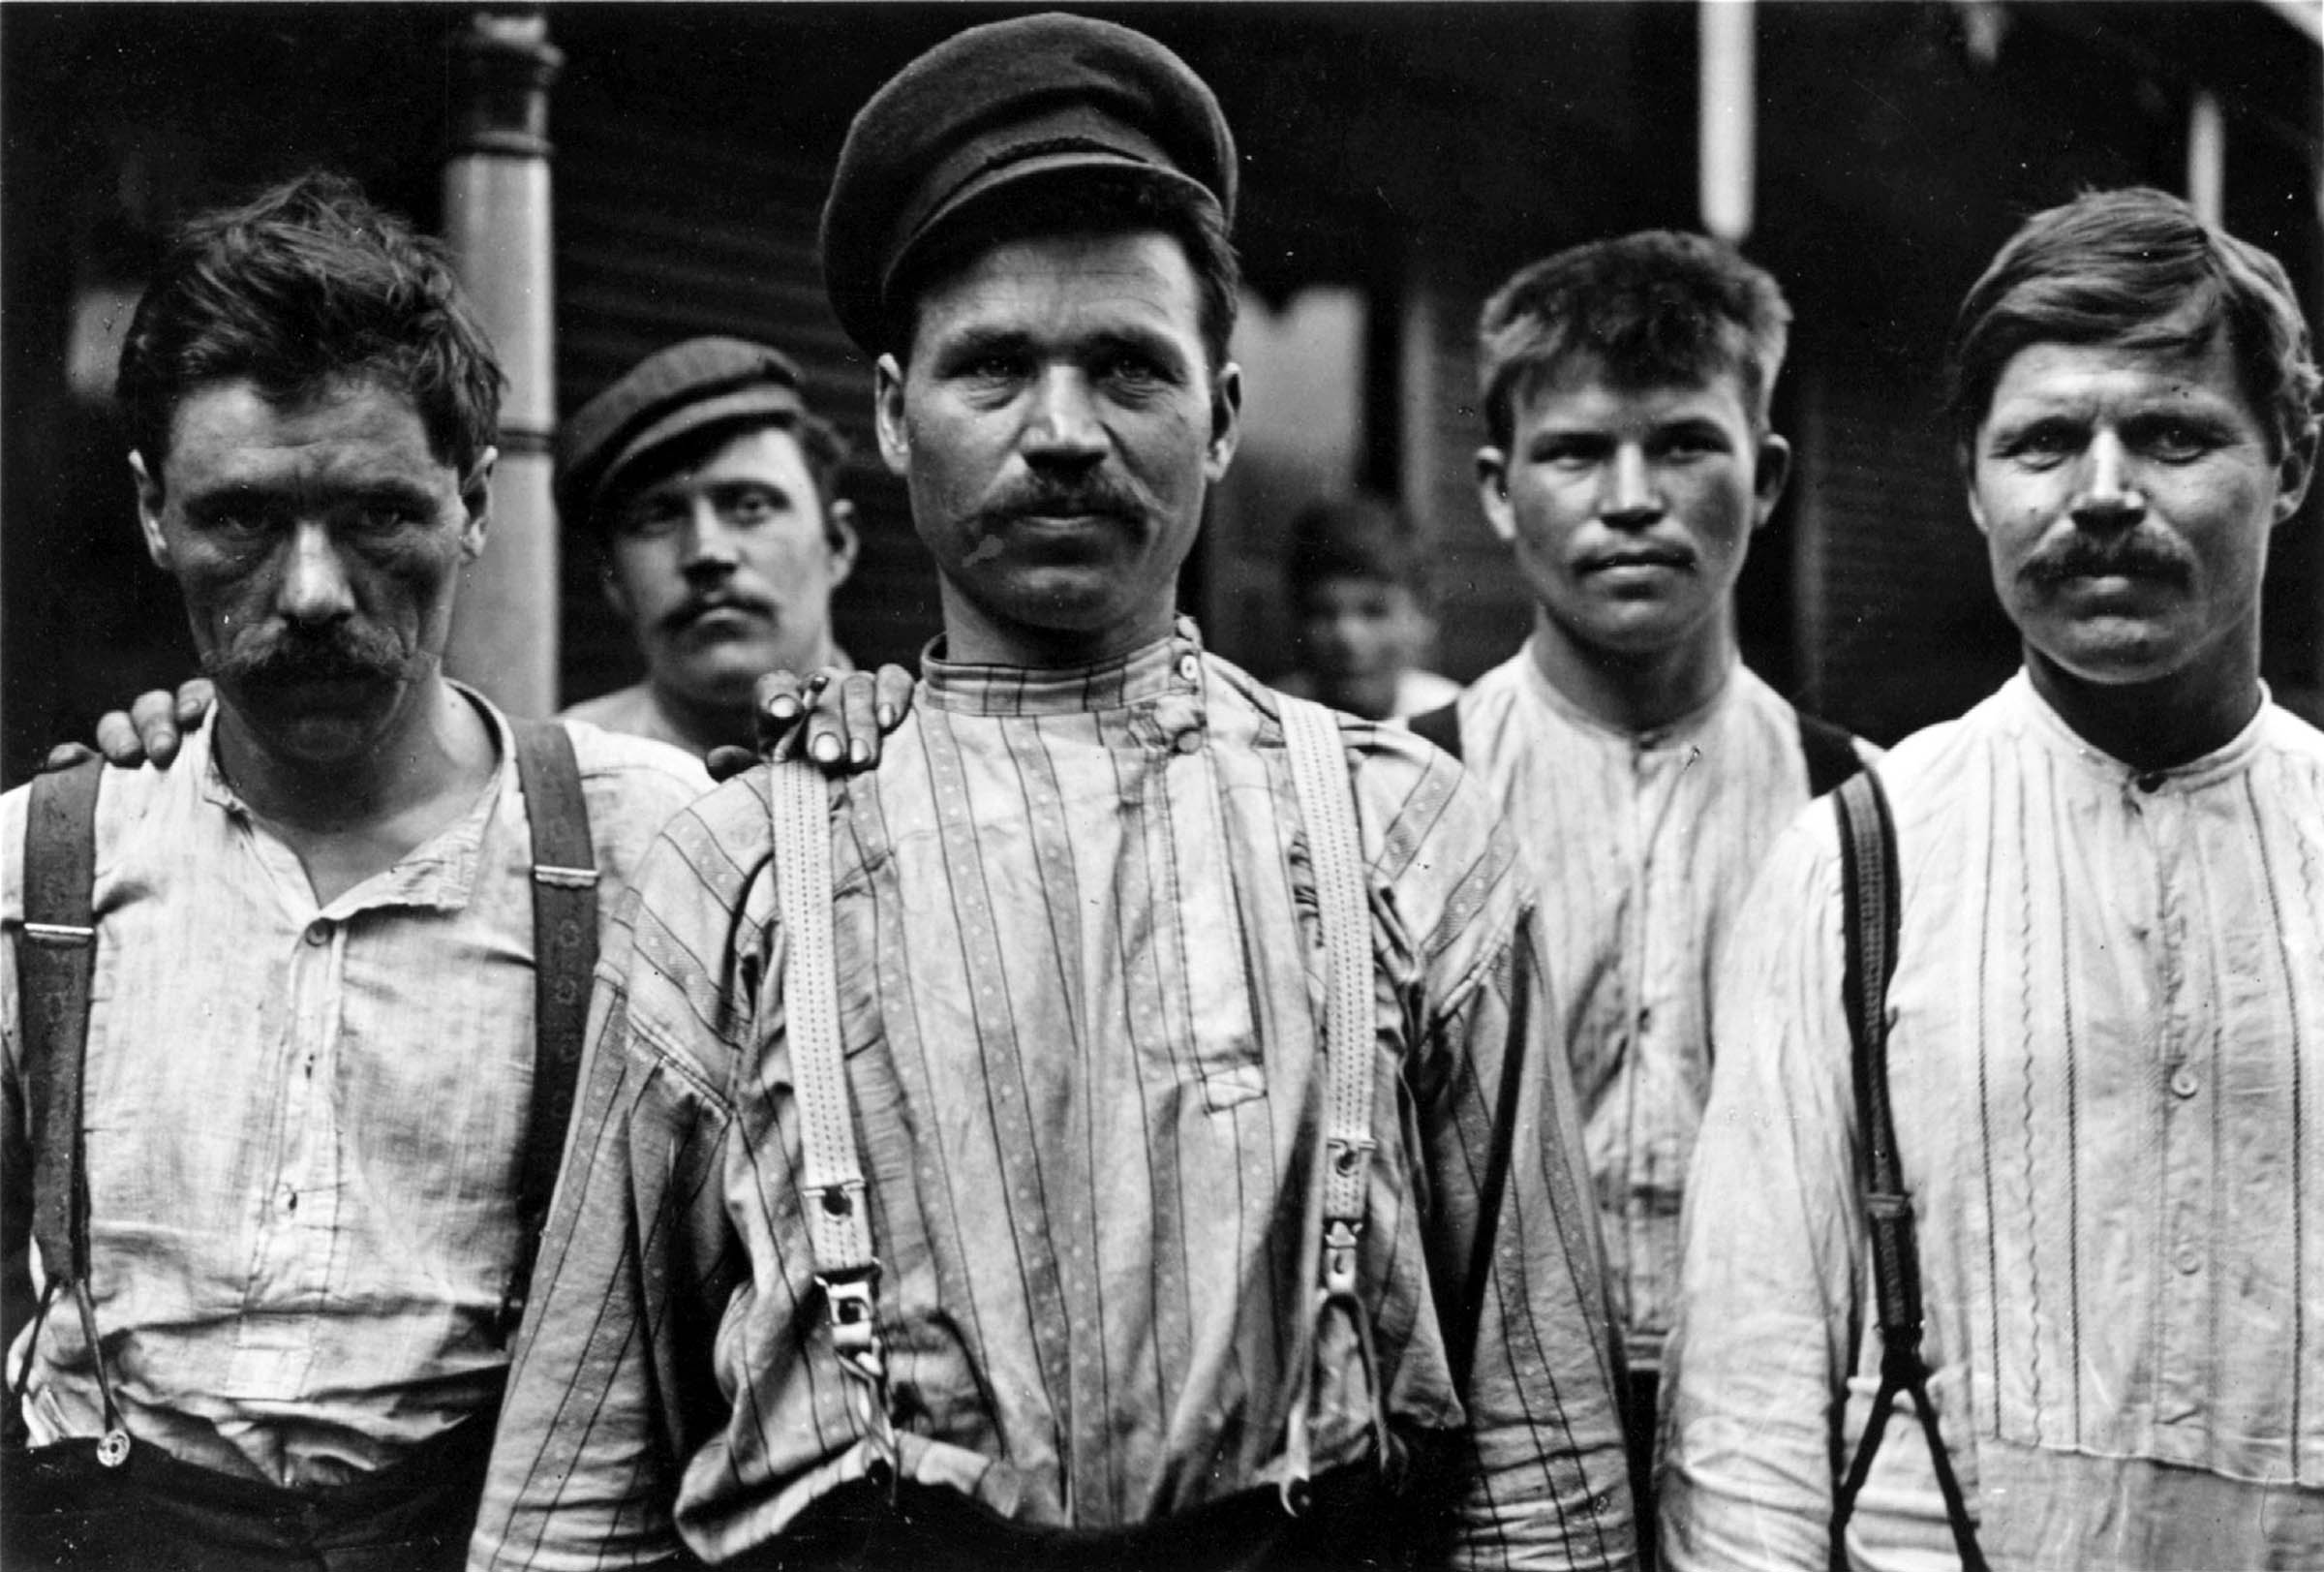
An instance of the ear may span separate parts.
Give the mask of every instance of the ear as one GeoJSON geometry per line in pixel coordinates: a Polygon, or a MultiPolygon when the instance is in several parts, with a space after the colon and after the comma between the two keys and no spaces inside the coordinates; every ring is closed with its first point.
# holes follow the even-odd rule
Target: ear
{"type": "Polygon", "coordinates": [[[1973,459],[1968,446],[1956,444],[1955,452],[1956,466],[1963,479],[1969,512],[1979,534],[1990,535],[1989,523],[1976,487],[1973,459]]]}
{"type": "Polygon", "coordinates": [[[1220,367],[1212,385],[1210,436],[1207,450],[1206,478],[1212,485],[1222,479],[1238,447],[1241,393],[1241,376],[1239,366],[1230,360],[1220,367]]]}
{"type": "Polygon", "coordinates": [[[826,540],[830,553],[828,588],[835,590],[846,580],[858,556],[860,540],[854,522],[855,510],[852,502],[836,499],[831,505],[825,522],[826,540]]]}
{"type": "Polygon", "coordinates": [[[2278,467],[2278,490],[2273,507],[2271,526],[2279,525],[2299,509],[2313,477],[2318,450],[2319,428],[2312,423],[2288,445],[2278,467]]]}
{"type": "Polygon", "coordinates": [[[1754,530],[1765,525],[1789,478],[1791,463],[1791,448],[1787,439],[1770,432],[1759,438],[1757,451],[1754,480],[1755,504],[1754,530]]]}
{"type": "Polygon", "coordinates": [[[1515,524],[1508,490],[1508,461],[1505,452],[1496,447],[1487,446],[1478,449],[1474,460],[1481,505],[1488,523],[1497,537],[1505,542],[1514,543],[1515,524]]]}
{"type": "Polygon", "coordinates": [[[129,455],[141,532],[150,557],[156,567],[167,572],[174,570],[167,539],[161,521],[165,504],[163,486],[157,474],[150,470],[141,452],[134,450],[129,455]]]}
{"type": "Polygon", "coordinates": [[[893,354],[880,355],[875,367],[874,413],[877,441],[883,462],[891,474],[901,477],[907,473],[909,453],[909,441],[904,407],[905,373],[893,354]]]}
{"type": "Polygon", "coordinates": [[[614,554],[610,539],[600,542],[598,550],[598,576],[600,593],[608,605],[625,624],[634,623],[634,612],[614,554]]]}
{"type": "Polygon", "coordinates": [[[491,520],[491,481],[497,465],[498,447],[486,447],[460,484],[460,500],[466,518],[462,533],[461,547],[464,560],[474,561],[483,550],[491,520]]]}

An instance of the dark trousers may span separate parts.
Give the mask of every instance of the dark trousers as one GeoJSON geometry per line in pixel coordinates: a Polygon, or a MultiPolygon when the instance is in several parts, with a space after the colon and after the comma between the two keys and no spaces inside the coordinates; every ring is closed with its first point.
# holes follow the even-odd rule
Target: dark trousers
{"type": "Polygon", "coordinates": [[[355,1483],[330,1488],[287,1489],[219,1473],[175,1460],[150,1444],[136,1445],[122,1466],[107,1469],[96,1461],[94,1441],[74,1441],[33,1450],[9,1447],[0,1497],[0,1566],[11,1572],[70,1568],[77,1572],[459,1572],[479,1503],[492,1429],[488,1416],[469,1421],[400,1464],[355,1483]]]}
{"type": "Polygon", "coordinates": [[[1656,1497],[1653,1469],[1658,1413],[1659,1371],[1653,1369],[1626,1371],[1622,1391],[1622,1414],[1637,1529],[1639,1572],[1655,1572],[1658,1562],[1656,1497]]]}
{"type": "Polygon", "coordinates": [[[1274,1487],[1253,1488],[1157,1522],[1108,1529],[1049,1528],[1005,1521],[954,1490],[903,1483],[891,1492],[858,1481],[818,1500],[777,1540],[724,1565],[720,1572],[870,1572],[909,1568],[913,1572],[1323,1572],[1396,1569],[1441,1561],[1443,1519],[1421,1504],[1430,1496],[1390,1487],[1378,1469],[1367,1464],[1330,1471],[1313,1481],[1313,1502],[1297,1518],[1288,1515],[1274,1487]]]}

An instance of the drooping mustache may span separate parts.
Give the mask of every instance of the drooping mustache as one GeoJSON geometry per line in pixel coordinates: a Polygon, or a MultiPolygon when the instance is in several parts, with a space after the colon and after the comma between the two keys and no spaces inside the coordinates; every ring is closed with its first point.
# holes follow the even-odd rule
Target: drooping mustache
{"type": "Polygon", "coordinates": [[[1129,522],[1141,521],[1149,513],[1145,500],[1131,488],[1108,476],[1094,475],[1071,482],[1036,481],[1016,485],[980,508],[964,522],[976,534],[1024,518],[1081,515],[1116,518],[1129,522]]]}
{"type": "Polygon", "coordinates": [[[2191,583],[2192,566],[2182,550],[2170,543],[2140,535],[2127,535],[2107,541],[2077,534],[2068,536],[2027,560],[2018,570],[2017,577],[2030,584],[2050,588],[2079,577],[2115,575],[2153,578],[2180,585],[2191,583]]]}
{"type": "Polygon", "coordinates": [[[775,616],[775,609],[771,602],[754,594],[731,590],[720,590],[710,594],[691,596],[660,620],[664,632],[677,632],[713,610],[734,609],[768,618],[775,616]]]}
{"type": "Polygon", "coordinates": [[[423,675],[433,660],[423,651],[406,652],[388,633],[355,628],[341,627],[322,632],[289,628],[265,639],[208,653],[200,663],[205,675],[223,685],[255,688],[308,682],[410,680],[423,675]]]}

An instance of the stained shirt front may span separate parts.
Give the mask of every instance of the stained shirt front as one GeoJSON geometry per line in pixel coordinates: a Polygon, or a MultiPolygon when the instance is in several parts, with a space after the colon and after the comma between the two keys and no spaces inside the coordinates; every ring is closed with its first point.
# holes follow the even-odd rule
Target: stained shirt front
{"type": "Polygon", "coordinates": [[[1794,709],[1753,672],[1736,663],[1715,698],[1696,712],[1651,733],[1626,731],[1588,715],[1549,684],[1530,645],[1473,684],[1457,707],[1464,759],[1497,803],[1542,900],[1560,1033],[1581,1099],[1588,1156],[1616,1300],[1634,1367],[1655,1367],[1676,1306],[1682,1189],[1710,1079],[1708,1010],[1712,978],[1758,864],[1810,795],[1794,709]]]}
{"type": "MultiPolygon", "coordinates": [[[[2324,735],[2268,703],[2226,747],[2177,769],[2140,773],[2084,745],[2021,675],[1962,720],[1908,738],[1882,767],[1897,817],[1904,896],[1889,1054],[1899,1151],[1913,1204],[1935,1403],[1995,1567],[2156,1568],[2324,1565],[2324,735]]],[[[1678,1569],[1823,1565],[1835,1457],[1852,1457],[1878,1378],[1878,1347],[1854,1153],[1859,1137],[1843,1013],[1837,831],[1821,807],[1788,830],[1748,908],[1717,1000],[1718,1072],[1689,1193],[1683,1324],[1671,1342],[1663,1506],[1667,1560],[1678,1569]]],[[[1917,1424],[1892,1420],[1850,1539],[1861,1568],[1952,1565],[1950,1543],[1917,1424]]]]}
{"type": "MultiPolygon", "coordinates": [[[[99,798],[94,899],[98,938],[84,1091],[95,1322],[132,1438],[208,1468],[286,1485],[335,1484],[395,1463],[409,1449],[491,1405],[509,1360],[500,1313],[519,1239],[514,1188],[533,1075],[534,985],[530,836],[506,722],[472,694],[493,725],[503,763],[469,812],[390,868],[320,907],[295,852],[257,822],[216,764],[211,725],[190,732],[172,769],[107,770],[99,798]]],[[[663,820],[709,785],[695,763],[673,750],[572,726],[600,878],[600,925],[663,820]]],[[[9,1373],[32,1360],[25,1414],[35,1444],[103,1433],[102,1402],[87,1343],[69,1296],[10,1353],[9,1373]]],[[[4,1158],[12,1180],[32,1172],[16,996],[27,787],[0,798],[0,1021],[6,1028],[4,1158]]],[[[30,1187],[12,1183],[5,1198],[7,1244],[19,1248],[29,1227],[30,1187]]]]}
{"type": "MultiPolygon", "coordinates": [[[[1295,1334],[1312,1308],[1318,1243],[1304,1215],[1314,1169],[1324,974],[1313,882],[1272,694],[1204,651],[1184,624],[1175,636],[1097,668],[1039,673],[927,661],[916,707],[872,772],[832,786],[839,1003],[865,1165],[902,1471],[1030,1523],[1102,1527],[1143,1521],[1280,1478],[1295,1334]]],[[[765,780],[745,776],[677,819],[640,879],[625,960],[602,973],[586,1102],[562,1185],[475,1543],[479,1567],[569,1568],[647,1564],[686,1544],[710,1560],[778,1537],[810,1501],[865,1471],[862,1425],[824,1326],[800,1205],[765,780]]],[[[1544,1032],[1551,1013],[1531,901],[1483,799],[1451,764],[1402,732],[1342,720],[1360,809],[1378,974],[1377,1109],[1361,1292],[1374,1311],[1387,1409],[1400,1429],[1458,1433],[1464,1558],[1491,1565],[1627,1565],[1632,1539],[1593,1228],[1578,1179],[1570,1089],[1544,1032]],[[1514,1135],[1507,1194],[1486,1239],[1477,1201],[1507,1075],[1514,1135]],[[1447,1324],[1474,1319],[1477,1354],[1465,1389],[1450,1371],[1447,1324]]],[[[1344,1322],[1325,1342],[1313,1451],[1319,1469],[1364,1454],[1372,1405],[1344,1322]]]]}

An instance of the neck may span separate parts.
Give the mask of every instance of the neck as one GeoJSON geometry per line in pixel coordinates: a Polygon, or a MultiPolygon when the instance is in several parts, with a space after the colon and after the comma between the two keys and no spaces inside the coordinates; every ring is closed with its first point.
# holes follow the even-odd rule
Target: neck
{"type": "Polygon", "coordinates": [[[219,767],[251,811],[262,821],[300,836],[362,835],[393,823],[447,794],[474,795],[494,763],[494,742],[482,716],[436,673],[408,687],[387,725],[355,754],[320,762],[273,745],[223,695],[219,707],[217,744],[219,767]]]}
{"type": "Polygon", "coordinates": [[[2248,724],[2261,702],[2255,652],[2225,669],[2204,667],[2173,673],[2144,684],[2097,684],[2074,675],[2029,646],[2025,652],[2028,674],[2036,691],[2075,734],[2097,751],[2136,770],[2160,770],[2185,764],[2225,746],[2248,724]]]}
{"type": "Polygon", "coordinates": [[[1399,673],[1390,672],[1354,678],[1341,683],[1315,683],[1315,694],[1319,701],[1367,720],[1380,721],[1387,719],[1394,707],[1399,682],[1399,673]]]}
{"type": "Polygon", "coordinates": [[[1051,668],[1091,665],[1120,657],[1168,635],[1175,624],[1176,575],[1148,603],[1117,621],[1093,631],[1044,629],[991,617],[945,580],[939,588],[944,626],[944,659],[952,663],[1032,668],[1051,668]]]}
{"type": "Polygon", "coordinates": [[[1739,659],[1730,614],[1724,614],[1700,635],[1667,649],[1637,654],[1605,651],[1580,644],[1538,610],[1530,651],[1539,671],[1564,698],[1608,727],[1636,734],[1660,730],[1698,711],[1719,694],[1739,659]]]}

